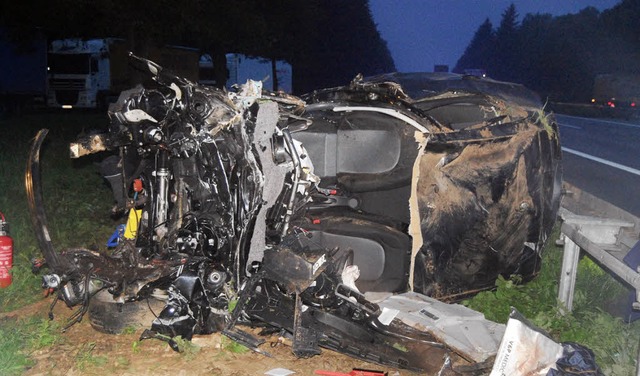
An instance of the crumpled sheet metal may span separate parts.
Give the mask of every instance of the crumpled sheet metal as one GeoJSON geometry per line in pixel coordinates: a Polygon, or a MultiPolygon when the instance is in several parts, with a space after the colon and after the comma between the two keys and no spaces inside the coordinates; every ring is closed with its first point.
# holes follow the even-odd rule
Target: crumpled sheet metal
{"type": "Polygon", "coordinates": [[[420,294],[410,292],[391,296],[377,304],[384,310],[393,310],[397,319],[418,330],[430,333],[442,343],[467,360],[480,363],[488,360],[496,354],[505,330],[505,325],[496,323],[485,319],[484,315],[459,304],[447,304],[420,294]]]}
{"type": "Polygon", "coordinates": [[[416,192],[422,239],[421,249],[416,254],[414,276],[414,290],[437,298],[455,300],[457,295],[492,287],[498,276],[521,275],[525,281],[535,276],[540,267],[540,252],[553,226],[559,201],[551,203],[559,166],[552,159],[558,159],[559,148],[557,139],[542,126],[529,119],[477,130],[461,131],[430,138],[424,152],[419,158],[419,172],[416,192]]]}

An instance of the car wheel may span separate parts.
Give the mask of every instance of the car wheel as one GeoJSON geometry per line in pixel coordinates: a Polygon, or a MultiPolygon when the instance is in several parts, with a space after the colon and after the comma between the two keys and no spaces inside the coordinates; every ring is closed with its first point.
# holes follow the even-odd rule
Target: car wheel
{"type": "Polygon", "coordinates": [[[89,322],[94,329],[101,332],[109,334],[120,334],[126,331],[143,327],[149,327],[156,316],[163,308],[165,304],[163,301],[150,297],[144,300],[134,302],[120,303],[113,300],[112,295],[105,290],[101,290],[90,300],[88,311],[89,322]]]}

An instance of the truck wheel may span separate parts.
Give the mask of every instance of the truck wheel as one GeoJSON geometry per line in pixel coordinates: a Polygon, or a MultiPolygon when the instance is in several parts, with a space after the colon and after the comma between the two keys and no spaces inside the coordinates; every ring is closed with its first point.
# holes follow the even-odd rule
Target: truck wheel
{"type": "Polygon", "coordinates": [[[151,323],[164,307],[165,303],[163,301],[150,297],[141,301],[122,303],[115,302],[110,294],[105,290],[99,292],[91,298],[88,311],[89,322],[94,329],[101,332],[109,334],[120,334],[127,330],[137,329],[141,327],[150,327],[151,323]]]}
{"type": "Polygon", "coordinates": [[[109,98],[108,93],[104,92],[101,92],[97,94],[96,101],[96,109],[101,112],[105,112],[108,110],[109,104],[109,98]]]}

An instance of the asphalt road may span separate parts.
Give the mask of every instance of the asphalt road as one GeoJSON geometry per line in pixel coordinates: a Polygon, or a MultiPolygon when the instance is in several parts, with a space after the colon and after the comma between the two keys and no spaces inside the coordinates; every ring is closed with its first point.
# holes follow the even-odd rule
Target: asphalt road
{"type": "Polygon", "coordinates": [[[585,118],[561,115],[555,115],[559,124],[563,155],[564,180],[581,189],[614,205],[623,209],[640,218],[640,123],[617,120],[609,120],[585,118]]]}

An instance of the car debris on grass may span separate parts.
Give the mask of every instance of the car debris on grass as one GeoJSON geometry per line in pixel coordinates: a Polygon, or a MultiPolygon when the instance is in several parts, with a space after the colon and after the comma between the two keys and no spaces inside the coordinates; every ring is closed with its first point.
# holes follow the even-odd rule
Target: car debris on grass
{"type": "Polygon", "coordinates": [[[178,350],[176,338],[191,340],[193,335],[218,332],[255,351],[268,355],[261,338],[241,329],[238,323],[264,327],[264,333],[280,332],[290,337],[294,354],[302,358],[318,355],[322,346],[373,363],[434,373],[447,367],[461,374],[490,369],[505,327],[487,320],[480,314],[453,302],[494,286],[497,277],[517,274],[528,280],[539,272],[542,248],[552,229],[560,202],[561,156],[557,125],[552,116],[541,116],[541,100],[520,85],[446,74],[393,74],[364,79],[358,76],[347,86],[316,91],[301,97],[263,91],[260,82],[247,81],[236,93],[199,85],[172,74],[149,60],[132,56],[133,63],[149,73],[154,82],[125,91],[109,109],[109,129],[84,136],[71,145],[72,158],[99,152],[109,153],[100,168],[112,188],[115,204],[113,212],[127,218],[104,249],[57,249],[49,238],[41,184],[39,151],[48,131],[40,130],[32,146],[25,180],[34,228],[49,271],[42,280],[69,306],[80,306],[68,324],[79,321],[87,311],[94,328],[109,332],[125,326],[152,301],[161,308],[142,337],[163,339],[178,350]]]}

